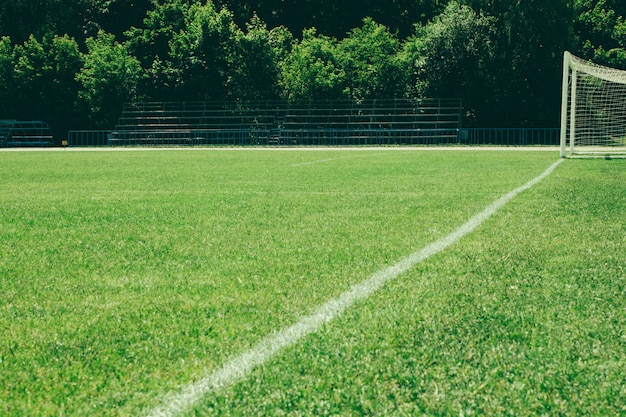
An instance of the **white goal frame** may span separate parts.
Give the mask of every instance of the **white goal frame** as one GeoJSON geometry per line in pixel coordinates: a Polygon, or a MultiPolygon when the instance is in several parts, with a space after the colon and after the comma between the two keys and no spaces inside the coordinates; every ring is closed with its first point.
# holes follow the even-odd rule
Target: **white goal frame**
{"type": "Polygon", "coordinates": [[[577,57],[566,51],[563,60],[563,73],[561,117],[560,146],[561,157],[581,155],[594,156],[626,156],[626,71],[598,65],[577,57]]]}

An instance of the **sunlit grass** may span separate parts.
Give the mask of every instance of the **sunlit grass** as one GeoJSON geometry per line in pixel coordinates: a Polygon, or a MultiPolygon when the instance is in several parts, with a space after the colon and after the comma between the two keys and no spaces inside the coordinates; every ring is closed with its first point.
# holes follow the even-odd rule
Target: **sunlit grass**
{"type": "Polygon", "coordinates": [[[281,355],[246,381],[218,395],[210,395],[195,411],[200,415],[518,415],[623,415],[626,411],[626,233],[623,215],[626,211],[626,164],[622,161],[568,161],[543,182],[517,198],[472,235],[403,276],[332,324],[281,355]]]}
{"type": "MultiPolygon", "coordinates": [[[[371,150],[246,151],[209,151],[0,153],[0,405],[0,415],[136,415],[169,390],[185,384],[247,348],[273,330],[283,328],[370,274],[448,233],[498,197],[541,173],[558,155],[549,153],[371,150]]],[[[532,292],[539,283],[558,292],[574,261],[577,268],[601,268],[603,256],[617,256],[625,247],[613,231],[602,244],[600,231],[620,223],[616,211],[624,209],[623,166],[619,161],[567,161],[545,184],[522,196],[483,229],[401,279],[297,347],[290,349],[247,381],[201,404],[200,415],[220,404],[220,413],[273,414],[278,411],[307,414],[386,412],[418,411],[433,413],[471,409],[469,388],[492,389],[488,401],[502,405],[501,392],[490,386],[485,372],[498,368],[479,358],[489,357],[482,332],[491,331],[505,341],[519,333],[521,350],[534,330],[501,320],[522,310],[527,324],[564,331],[560,321],[550,322],[573,299],[532,292]],[[578,213],[586,203],[591,208],[587,217],[597,232],[590,232],[578,213]],[[596,244],[597,266],[579,254],[596,244]],[[464,386],[447,371],[451,366],[468,377],[464,386]],[[498,302],[508,288],[516,303],[498,302]],[[477,362],[459,362],[467,352],[477,362]]],[[[506,357],[507,343],[502,344],[503,367],[517,364],[516,373],[542,373],[536,361],[518,362],[506,357]]],[[[623,341],[609,348],[616,365],[624,365],[623,341]]],[[[550,352],[564,344],[550,335],[536,342],[550,352]]],[[[607,280],[604,296],[620,282],[607,280]]],[[[573,325],[587,325],[580,314],[573,325]]],[[[615,258],[620,269],[623,290],[623,262],[615,258]]],[[[608,300],[619,310],[618,299],[608,300]]]]}

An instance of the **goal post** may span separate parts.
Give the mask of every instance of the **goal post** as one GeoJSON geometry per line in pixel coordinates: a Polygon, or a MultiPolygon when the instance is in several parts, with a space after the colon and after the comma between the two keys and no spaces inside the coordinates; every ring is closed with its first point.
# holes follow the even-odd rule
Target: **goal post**
{"type": "Polygon", "coordinates": [[[621,155],[626,155],[626,71],[598,65],[575,56],[565,51],[563,59],[562,97],[561,116],[560,149],[561,157],[580,155],[598,155],[602,156],[621,155]]]}

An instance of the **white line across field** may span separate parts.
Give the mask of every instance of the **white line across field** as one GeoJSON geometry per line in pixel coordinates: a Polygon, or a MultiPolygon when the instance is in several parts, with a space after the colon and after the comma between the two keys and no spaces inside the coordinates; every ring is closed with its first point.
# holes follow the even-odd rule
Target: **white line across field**
{"type": "Polygon", "coordinates": [[[40,148],[36,147],[20,148],[0,148],[0,153],[21,152],[125,152],[148,151],[260,151],[321,151],[383,151],[387,152],[400,150],[405,151],[511,151],[532,152],[536,151],[559,152],[559,146],[516,146],[496,145],[492,146],[484,145],[467,146],[463,145],[456,146],[416,145],[414,146],[219,146],[171,147],[167,146],[155,147],[143,146],[95,147],[50,147],[40,148]]]}
{"type": "Polygon", "coordinates": [[[379,153],[368,153],[368,154],[356,156],[347,156],[334,158],[330,158],[311,161],[306,162],[302,163],[292,164],[291,167],[301,167],[310,165],[314,165],[322,163],[331,162],[338,160],[351,159],[363,157],[363,156],[368,157],[372,157],[381,156],[385,154],[379,153]]]}
{"type": "Polygon", "coordinates": [[[436,241],[392,265],[379,270],[360,283],[355,285],[348,291],[318,307],[312,314],[305,317],[293,325],[268,335],[250,349],[232,358],[217,369],[196,381],[184,386],[177,391],[165,395],[158,406],[145,412],[146,417],[173,417],[189,410],[201,401],[206,394],[213,392],[242,380],[255,368],[262,365],[284,349],[295,344],[304,337],[315,332],[360,300],[366,299],[386,284],[419,263],[449,247],[470,233],[516,196],[532,187],[551,174],[564,159],[559,159],[539,176],[496,200],[450,234],[436,241]]]}

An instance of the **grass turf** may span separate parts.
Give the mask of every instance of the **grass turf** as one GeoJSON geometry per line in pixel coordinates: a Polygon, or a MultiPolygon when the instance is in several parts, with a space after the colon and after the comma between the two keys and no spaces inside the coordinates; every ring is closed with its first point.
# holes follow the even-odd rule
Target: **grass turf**
{"type": "Polygon", "coordinates": [[[517,198],[472,235],[403,276],[338,320],[253,374],[249,380],[219,394],[211,396],[194,411],[199,415],[529,415],[623,415],[626,411],[626,264],[624,253],[626,242],[623,217],[626,207],[626,163],[613,161],[567,161],[549,178],[517,198]]]}
{"type": "MultiPolygon", "coordinates": [[[[184,384],[251,345],[274,329],[282,328],[376,270],[446,234],[496,198],[541,173],[557,155],[542,153],[377,151],[254,151],[46,153],[1,153],[0,294],[0,412],[4,415],[133,415],[154,404],[163,393],[184,384]]],[[[623,410],[624,346],[623,326],[624,264],[618,254],[623,253],[624,163],[614,161],[569,161],[474,235],[408,274],[316,335],[281,355],[245,382],[209,398],[195,411],[199,414],[274,414],[433,413],[510,410],[548,410],[556,390],[582,399],[568,410],[623,410]],[[563,378],[576,361],[563,353],[566,346],[581,347],[594,341],[585,330],[592,327],[605,336],[604,351],[613,359],[586,362],[590,375],[569,386],[563,378]],[[612,311],[614,322],[592,321],[579,295],[609,300],[598,312],[612,311]],[[596,384],[601,362],[608,375],[604,385],[596,384]],[[600,287],[586,284],[595,269],[600,287]],[[564,329],[580,329],[574,337],[564,329]],[[541,377],[548,385],[536,388],[541,377]],[[606,336],[610,326],[616,338],[606,336]]]]}

